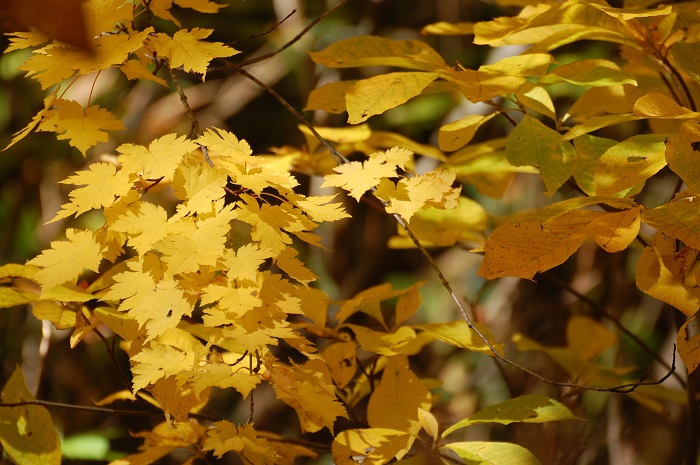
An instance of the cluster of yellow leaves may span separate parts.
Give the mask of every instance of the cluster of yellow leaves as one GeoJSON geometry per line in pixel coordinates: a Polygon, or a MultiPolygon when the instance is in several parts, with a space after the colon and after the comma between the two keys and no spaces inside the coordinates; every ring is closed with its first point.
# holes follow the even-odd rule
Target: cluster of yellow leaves
{"type": "MultiPolygon", "coordinates": [[[[35,47],[31,55],[18,69],[39,82],[43,90],[56,86],[51,96],[45,102],[45,106],[24,129],[16,133],[9,146],[18,142],[33,130],[55,132],[59,139],[66,139],[84,155],[92,146],[108,140],[108,131],[125,129],[122,123],[108,110],[95,105],[84,108],[77,102],[61,98],[61,88],[81,76],[91,75],[109,68],[119,68],[127,79],[147,79],[166,85],[166,81],[155,76],[148,66],[161,59],[172,69],[181,68],[185,71],[205,75],[209,64],[213,59],[229,57],[238,51],[221,43],[205,41],[213,30],[205,29],[179,30],[172,35],[156,32],[152,26],[139,31],[134,29],[134,18],[146,9],[155,16],[178,23],[169,11],[174,0],[140,1],[133,5],[129,2],[110,2],[106,4],[100,0],[90,0],[83,4],[85,33],[88,38],[87,47],[79,48],[56,41],[52,41],[40,31],[10,33],[10,45],[6,52],[35,47]]],[[[174,1],[180,7],[212,13],[224,6],[206,0],[174,1]]]]}

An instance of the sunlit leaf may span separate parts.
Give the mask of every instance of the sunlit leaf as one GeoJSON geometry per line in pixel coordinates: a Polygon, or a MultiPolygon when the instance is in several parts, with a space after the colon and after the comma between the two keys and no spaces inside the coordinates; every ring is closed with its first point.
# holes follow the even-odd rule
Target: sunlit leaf
{"type": "Polygon", "coordinates": [[[521,446],[512,443],[494,442],[458,442],[448,444],[442,447],[450,449],[466,461],[464,463],[475,464],[504,465],[541,465],[538,459],[530,452],[521,446]]]}

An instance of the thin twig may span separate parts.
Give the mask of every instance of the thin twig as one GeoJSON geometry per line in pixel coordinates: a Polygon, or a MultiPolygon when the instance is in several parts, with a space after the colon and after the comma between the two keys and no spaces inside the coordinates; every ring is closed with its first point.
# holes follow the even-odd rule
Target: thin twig
{"type": "MultiPolygon", "coordinates": [[[[176,71],[169,66],[167,68],[174,83],[182,104],[191,122],[191,138],[194,139],[200,136],[202,133],[200,129],[198,121],[194,113],[189,105],[188,101],[180,82],[175,72],[176,71]]],[[[214,166],[209,156],[207,147],[203,145],[199,145],[210,168],[214,166]]]]}
{"type": "Polygon", "coordinates": [[[254,38],[262,36],[267,35],[273,32],[283,23],[298,11],[294,8],[287,16],[266,30],[262,32],[258,32],[250,35],[244,38],[235,40],[226,44],[233,46],[240,43],[245,42],[254,38]]]}
{"type": "MultiPolygon", "coordinates": [[[[71,404],[36,399],[34,400],[28,400],[13,402],[0,402],[0,408],[10,408],[30,406],[39,406],[47,408],[55,408],[82,411],[97,413],[103,413],[116,415],[135,416],[164,416],[164,412],[161,410],[146,411],[129,409],[117,409],[95,406],[71,404]]],[[[188,417],[212,421],[220,421],[219,417],[213,415],[198,413],[190,413],[188,417]]]]}
{"type": "MultiPolygon", "coordinates": [[[[635,334],[628,329],[615,317],[611,315],[602,307],[596,302],[587,296],[579,292],[559,278],[548,272],[546,272],[539,275],[549,280],[562,289],[575,296],[577,299],[586,304],[593,310],[595,315],[602,317],[613,323],[618,330],[630,339],[655,360],[668,370],[671,370],[671,366],[650,347],[635,334]]],[[[681,385],[685,387],[685,381],[678,373],[674,372],[674,376],[681,385]]]]}
{"type": "MultiPolygon", "coordinates": [[[[344,5],[349,0],[342,0],[324,12],[312,21],[294,37],[279,48],[275,50],[253,58],[235,64],[235,67],[245,67],[269,58],[283,51],[301,39],[308,31],[325,18],[344,5]]],[[[233,65],[233,62],[227,61],[228,66],[233,65]]]]}

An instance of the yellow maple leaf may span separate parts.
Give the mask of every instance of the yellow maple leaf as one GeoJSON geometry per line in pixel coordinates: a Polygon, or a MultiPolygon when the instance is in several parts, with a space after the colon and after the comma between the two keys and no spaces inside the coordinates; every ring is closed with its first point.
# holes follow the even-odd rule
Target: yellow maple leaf
{"type": "Polygon", "coordinates": [[[263,305],[263,301],[259,297],[260,286],[256,283],[247,282],[244,284],[239,284],[229,280],[225,285],[211,284],[205,287],[202,292],[201,299],[201,305],[206,306],[217,303],[216,307],[205,308],[204,324],[208,326],[217,326],[230,324],[233,320],[242,316],[257,307],[263,305]]]}
{"type": "Polygon", "coordinates": [[[223,255],[225,249],[226,235],[230,229],[230,221],[237,217],[237,211],[230,207],[226,207],[218,211],[212,216],[195,219],[187,217],[172,226],[167,236],[156,245],[158,249],[163,255],[163,262],[167,264],[170,275],[190,273],[197,271],[201,265],[207,265],[214,266],[223,255]]]}
{"type": "Polygon", "coordinates": [[[101,35],[93,41],[94,51],[95,55],[84,61],[80,69],[80,74],[87,74],[92,72],[109,68],[115,65],[120,65],[125,62],[130,54],[143,47],[144,42],[149,35],[153,30],[152,26],[141,31],[130,34],[124,33],[101,35]]]}
{"type": "Polygon", "coordinates": [[[151,42],[158,55],[168,58],[171,67],[176,68],[182,66],[186,72],[194,72],[204,75],[211,60],[215,58],[222,58],[231,56],[239,52],[219,42],[203,42],[213,32],[211,29],[195,28],[191,30],[180,30],[175,33],[172,38],[163,33],[159,33],[152,37],[151,42]]]}
{"type": "Polygon", "coordinates": [[[132,373],[134,374],[132,388],[134,393],[163,378],[176,375],[182,371],[191,369],[195,361],[195,353],[192,351],[184,351],[176,347],[162,344],[152,341],[150,347],[146,347],[136,354],[131,356],[132,366],[132,373]]]}
{"type": "Polygon", "coordinates": [[[60,183],[86,187],[74,189],[69,195],[72,201],[63,205],[61,210],[50,222],[56,221],[74,214],[77,216],[89,210],[110,206],[120,198],[128,194],[133,184],[129,173],[123,170],[117,171],[117,167],[110,163],[92,163],[88,170],[79,171],[60,183]]]}
{"type": "Polygon", "coordinates": [[[214,129],[207,129],[202,136],[197,139],[198,144],[205,146],[209,149],[211,159],[217,161],[220,157],[222,162],[233,163],[256,164],[256,158],[252,156],[252,151],[248,143],[242,139],[239,140],[233,133],[220,129],[216,128],[214,129]]]}
{"type": "Polygon", "coordinates": [[[227,174],[217,166],[212,168],[200,163],[183,163],[177,169],[173,178],[172,185],[176,197],[186,202],[177,206],[179,215],[184,215],[194,213],[205,213],[211,211],[212,203],[224,197],[225,193],[224,187],[228,180],[227,174]]]}
{"type": "Polygon", "coordinates": [[[176,280],[168,276],[164,276],[158,279],[144,267],[144,261],[140,260],[128,263],[130,270],[114,276],[114,283],[103,297],[104,300],[120,300],[119,310],[126,312],[139,323],[140,327],[145,328],[149,340],[164,333],[169,329],[175,328],[183,316],[192,314],[193,304],[188,301],[183,291],[176,280]]]}
{"type": "Polygon", "coordinates": [[[321,187],[335,186],[340,187],[348,191],[350,196],[359,201],[363,194],[372,188],[376,187],[380,182],[382,178],[388,178],[397,176],[396,168],[397,164],[388,162],[386,153],[378,153],[371,156],[369,159],[362,162],[355,161],[343,164],[333,169],[340,174],[325,175],[323,183],[321,187]]]}
{"type": "Polygon", "coordinates": [[[291,213],[292,206],[288,204],[276,205],[263,204],[261,207],[257,200],[249,196],[242,196],[243,202],[238,203],[239,209],[239,214],[238,218],[242,221],[251,225],[251,237],[254,241],[258,242],[261,249],[270,249],[275,256],[288,245],[292,243],[291,237],[282,230],[300,230],[294,227],[299,220],[291,213]]]}
{"type": "Polygon", "coordinates": [[[28,264],[37,266],[41,268],[35,275],[36,280],[41,284],[43,289],[48,289],[75,279],[86,269],[96,271],[102,259],[102,246],[96,242],[93,233],[87,230],[66,229],[67,241],[55,241],[51,243],[51,248],[43,251],[40,255],[29,261],[28,264]]]}
{"type": "Polygon", "coordinates": [[[196,394],[208,388],[216,386],[223,389],[231,387],[235,389],[245,398],[249,395],[252,390],[261,382],[261,378],[259,374],[250,372],[247,367],[236,366],[232,366],[225,363],[207,363],[190,372],[183,372],[181,377],[187,377],[196,394]]]}
{"type": "Polygon", "coordinates": [[[287,199],[300,208],[314,221],[319,223],[329,221],[336,221],[350,216],[344,209],[341,203],[330,203],[336,195],[306,197],[299,194],[292,193],[287,195],[287,199]]]}
{"type": "Polygon", "coordinates": [[[31,121],[22,129],[14,134],[12,140],[3,150],[6,150],[21,140],[34,130],[42,121],[51,110],[51,108],[56,100],[58,91],[58,87],[53,93],[44,98],[44,107],[37,114],[33,116],[31,121]]]}
{"type": "Polygon", "coordinates": [[[332,433],[335,420],[339,417],[348,418],[346,410],[336,397],[334,388],[328,368],[322,360],[316,359],[307,361],[304,365],[284,365],[278,362],[266,362],[265,365],[270,376],[269,380],[275,391],[278,398],[295,409],[299,417],[302,432],[316,432],[326,426],[332,433]]]}
{"type": "Polygon", "coordinates": [[[407,432],[384,428],[367,428],[363,429],[351,429],[343,431],[336,436],[332,445],[333,462],[338,465],[382,465],[388,463],[396,457],[404,455],[406,446],[412,439],[411,435],[407,432]]]}
{"type": "Polygon", "coordinates": [[[167,87],[167,82],[153,74],[153,73],[142,61],[132,59],[124,62],[119,68],[126,76],[130,80],[149,80],[167,87]]]}
{"type": "Polygon", "coordinates": [[[111,225],[111,229],[118,232],[127,233],[129,245],[133,247],[142,256],[152,248],[152,245],[164,238],[168,234],[167,213],[162,207],[146,202],[138,202],[138,210],[129,210],[115,219],[111,225]]]}
{"type": "Polygon", "coordinates": [[[305,267],[303,263],[296,258],[298,251],[292,247],[288,247],[283,249],[276,259],[276,265],[292,278],[305,285],[317,279],[318,278],[312,271],[305,267]]]}
{"type": "Polygon", "coordinates": [[[242,281],[246,280],[255,281],[260,266],[267,258],[272,258],[273,254],[271,250],[267,249],[261,249],[257,244],[249,243],[242,246],[235,251],[232,249],[227,249],[225,253],[223,263],[228,270],[227,274],[230,279],[234,279],[238,281],[242,281]]]}
{"type": "Polygon", "coordinates": [[[388,204],[386,208],[386,212],[399,214],[404,220],[409,220],[419,210],[430,207],[449,209],[456,208],[459,202],[459,189],[451,187],[456,175],[453,171],[440,170],[402,179],[396,184],[387,179],[382,179],[375,194],[379,198],[388,204]]]}
{"type": "Polygon", "coordinates": [[[211,450],[216,457],[221,457],[227,452],[234,452],[242,458],[241,462],[253,465],[275,465],[279,463],[279,454],[268,443],[267,439],[259,436],[255,429],[253,424],[248,424],[237,426],[228,421],[220,421],[213,424],[211,429],[208,432],[203,445],[203,450],[211,450]]]}
{"type": "Polygon", "coordinates": [[[162,177],[170,181],[178,165],[184,156],[198,148],[197,144],[183,136],[177,136],[177,134],[167,134],[151,142],[148,147],[132,144],[123,144],[116,149],[120,154],[119,160],[124,170],[137,174],[146,179],[157,179],[162,177]]]}
{"type": "Polygon", "coordinates": [[[26,48],[38,46],[47,42],[52,39],[40,31],[35,30],[26,32],[20,31],[7,33],[8,38],[10,43],[3,53],[8,53],[12,51],[19,50],[26,48]]]}
{"type": "Polygon", "coordinates": [[[69,140],[69,145],[78,148],[84,156],[87,150],[100,142],[105,142],[109,139],[106,130],[121,130],[126,128],[110,111],[95,105],[85,109],[76,101],[59,99],[54,102],[53,109],[46,112],[43,120],[40,124],[38,130],[43,131],[56,132],[58,140],[69,140]]]}
{"type": "Polygon", "coordinates": [[[80,68],[87,56],[85,52],[79,51],[70,47],[60,46],[49,44],[43,48],[35,51],[30,58],[17,67],[18,70],[27,72],[27,76],[38,81],[43,91],[44,90],[69,78],[80,68]]]}

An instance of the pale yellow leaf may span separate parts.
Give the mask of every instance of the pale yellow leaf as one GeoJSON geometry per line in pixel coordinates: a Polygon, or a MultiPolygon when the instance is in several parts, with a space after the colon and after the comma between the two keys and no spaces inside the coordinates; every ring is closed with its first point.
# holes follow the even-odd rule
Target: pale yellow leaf
{"type": "Polygon", "coordinates": [[[148,147],[132,144],[123,144],[116,149],[120,153],[119,160],[123,169],[128,172],[137,174],[145,179],[155,180],[162,177],[171,181],[176,168],[184,156],[198,148],[197,144],[183,136],[178,136],[174,134],[168,134],[152,141],[148,147]]]}
{"type": "Polygon", "coordinates": [[[39,266],[41,270],[36,273],[36,279],[41,284],[43,289],[48,289],[60,284],[75,280],[85,269],[96,271],[102,259],[102,247],[96,242],[92,232],[86,230],[66,229],[67,241],[55,241],[51,243],[51,248],[43,251],[40,255],[29,261],[28,264],[39,266]]]}
{"type": "Polygon", "coordinates": [[[127,211],[124,215],[118,216],[111,226],[113,230],[128,234],[128,243],[142,256],[151,249],[154,244],[164,238],[168,234],[167,217],[167,213],[162,207],[146,202],[138,202],[138,211],[127,211]]]}
{"type": "Polygon", "coordinates": [[[176,68],[182,66],[185,71],[205,74],[212,59],[228,57],[238,53],[236,50],[219,42],[203,42],[213,31],[209,29],[195,28],[191,30],[179,30],[171,37],[164,33],[157,33],[152,41],[158,55],[168,59],[171,68],[176,68]]]}

